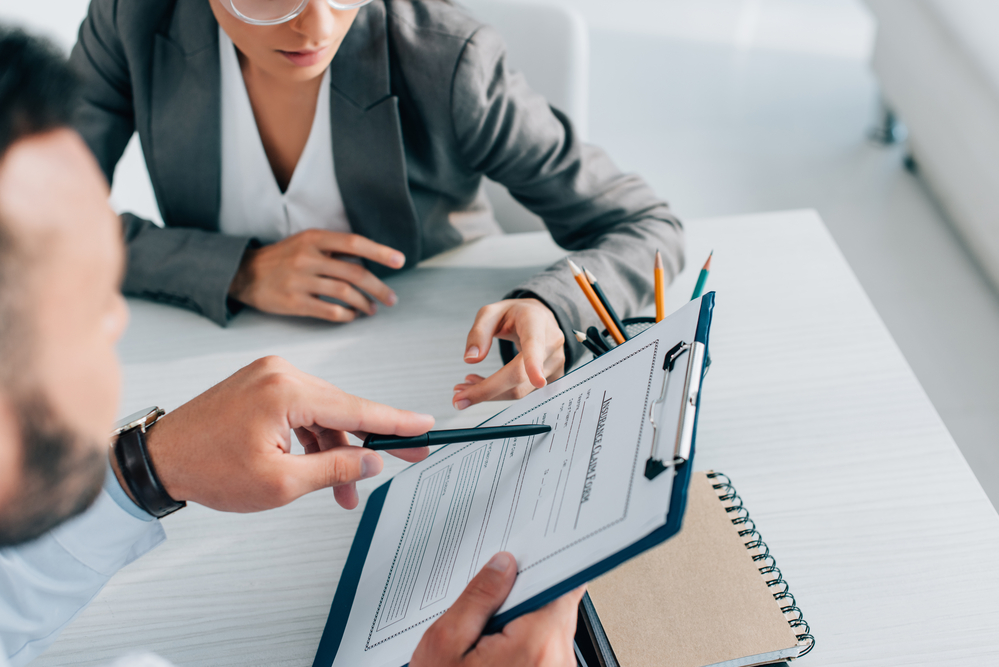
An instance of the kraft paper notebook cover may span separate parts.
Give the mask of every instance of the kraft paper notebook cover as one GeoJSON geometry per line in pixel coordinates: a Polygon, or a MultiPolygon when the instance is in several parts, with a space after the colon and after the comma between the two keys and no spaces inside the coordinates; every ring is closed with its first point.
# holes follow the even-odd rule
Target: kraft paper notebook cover
{"type": "Polygon", "coordinates": [[[581,608],[581,614],[599,663],[587,667],[701,667],[711,665],[742,666],[767,664],[799,657],[811,650],[814,641],[779,570],[727,477],[716,473],[694,472],[690,481],[687,511],[681,531],[672,539],[589,583],[589,598],[581,608]]]}

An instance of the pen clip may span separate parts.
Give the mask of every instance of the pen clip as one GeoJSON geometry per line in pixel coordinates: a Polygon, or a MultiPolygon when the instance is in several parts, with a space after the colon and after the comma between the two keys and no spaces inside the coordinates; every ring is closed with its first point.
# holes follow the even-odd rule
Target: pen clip
{"type": "Polygon", "coordinates": [[[653,428],[653,438],[651,454],[646,463],[645,476],[652,480],[671,466],[675,467],[686,463],[689,459],[692,445],[694,424],[696,417],[697,401],[704,370],[706,349],[703,343],[696,342],[688,344],[681,341],[665,354],[663,383],[659,398],[650,406],[649,419],[653,428]],[[677,362],[683,354],[688,354],[677,428],[671,460],[667,464],[659,453],[660,441],[665,430],[662,420],[669,393],[670,380],[676,367],[677,362]]]}

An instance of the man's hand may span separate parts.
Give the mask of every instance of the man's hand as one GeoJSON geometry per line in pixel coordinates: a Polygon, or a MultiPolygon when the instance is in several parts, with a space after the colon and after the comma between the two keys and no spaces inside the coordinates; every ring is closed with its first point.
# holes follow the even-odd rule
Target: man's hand
{"type": "Polygon", "coordinates": [[[535,612],[523,616],[507,624],[501,633],[481,636],[487,622],[500,607],[510,592],[516,577],[516,562],[511,554],[500,552],[472,580],[451,608],[426,631],[410,662],[410,667],[506,667],[510,665],[521,667],[574,667],[576,663],[573,645],[578,605],[586,588],[579,588],[535,612]]]}
{"type": "MultiPolygon", "coordinates": [[[[277,356],[260,359],[161,419],[147,433],[147,444],[157,473],[171,498],[196,502],[222,511],[251,512],[280,507],[310,492],[333,486],[337,503],[350,510],[359,504],[354,482],[380,474],[384,463],[376,452],[347,444],[347,431],[362,438],[369,433],[415,436],[432,428],[434,417],[392,408],[347,394],[327,382],[301,372],[277,356]],[[307,450],[304,456],[290,455],[292,429],[307,450]]],[[[427,457],[429,449],[399,450],[396,455],[408,461],[417,461],[427,457]]]]}
{"type": "Polygon", "coordinates": [[[269,313],[312,317],[337,322],[353,321],[359,313],[374,315],[377,308],[371,296],[387,306],[395,305],[397,297],[391,289],[361,265],[344,259],[348,257],[364,258],[395,269],[401,268],[406,262],[401,252],[358,235],[312,229],[298,233],[272,245],[247,251],[230,287],[229,296],[245,304],[269,313]],[[334,298],[350,307],[324,302],[319,296],[334,298]]]}
{"type": "Polygon", "coordinates": [[[488,378],[473,374],[466,376],[465,382],[454,386],[453,406],[460,411],[481,401],[518,399],[564,374],[564,337],[551,310],[538,299],[525,298],[505,300],[482,307],[467,338],[465,357],[467,363],[478,363],[486,358],[494,337],[511,341],[517,346],[519,353],[513,360],[488,378]]]}

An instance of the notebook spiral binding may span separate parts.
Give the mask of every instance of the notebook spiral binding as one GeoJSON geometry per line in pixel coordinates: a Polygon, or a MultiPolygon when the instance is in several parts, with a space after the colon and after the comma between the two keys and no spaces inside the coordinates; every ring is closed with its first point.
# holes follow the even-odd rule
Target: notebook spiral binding
{"type": "Polygon", "coordinates": [[[797,657],[802,657],[812,651],[815,645],[815,638],[810,632],[810,628],[790,591],[789,587],[762,537],[727,475],[717,472],[710,472],[706,476],[712,480],[717,480],[713,485],[714,490],[723,492],[719,495],[719,500],[731,504],[726,507],[726,511],[736,516],[731,520],[732,524],[740,527],[739,534],[745,541],[746,549],[758,551],[752,557],[757,564],[761,575],[765,577],[767,586],[774,590],[773,597],[781,605],[781,609],[795,633],[799,643],[805,646],[797,657]]]}

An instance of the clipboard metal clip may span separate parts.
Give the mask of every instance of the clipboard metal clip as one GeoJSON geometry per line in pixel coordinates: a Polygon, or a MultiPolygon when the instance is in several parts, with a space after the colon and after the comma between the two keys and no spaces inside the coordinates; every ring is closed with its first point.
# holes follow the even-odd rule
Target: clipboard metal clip
{"type": "Polygon", "coordinates": [[[653,427],[652,450],[645,467],[645,475],[650,481],[668,469],[684,464],[689,460],[693,437],[699,391],[705,368],[706,348],[701,342],[685,343],[681,341],[666,353],[663,367],[665,372],[659,398],[651,406],[648,418],[653,427]],[[687,361],[675,440],[673,445],[672,458],[667,461],[660,452],[662,438],[667,429],[663,421],[672,377],[678,361],[686,353],[687,361]]]}

